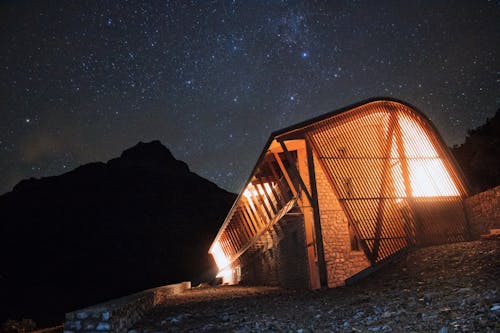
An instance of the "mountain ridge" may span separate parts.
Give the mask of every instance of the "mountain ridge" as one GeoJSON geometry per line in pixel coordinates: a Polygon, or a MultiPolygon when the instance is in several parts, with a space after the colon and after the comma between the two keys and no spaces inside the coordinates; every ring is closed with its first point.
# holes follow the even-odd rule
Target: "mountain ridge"
{"type": "Polygon", "coordinates": [[[20,181],[11,192],[0,195],[0,293],[7,296],[0,306],[0,322],[8,319],[32,318],[39,324],[57,324],[63,321],[62,313],[148,288],[189,279],[195,283],[213,278],[215,274],[215,265],[206,251],[236,196],[190,171],[186,163],[175,158],[158,140],[147,143],[141,142],[106,162],[94,162],[83,165],[61,175],[20,181]]]}

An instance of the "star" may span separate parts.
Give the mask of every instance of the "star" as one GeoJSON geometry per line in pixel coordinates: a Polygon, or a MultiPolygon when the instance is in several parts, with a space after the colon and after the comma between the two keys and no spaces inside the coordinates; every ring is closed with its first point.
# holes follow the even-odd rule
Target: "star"
{"type": "Polygon", "coordinates": [[[0,60],[0,116],[1,147],[0,152],[0,194],[9,190],[19,181],[34,175],[31,165],[38,165],[37,176],[54,175],[92,160],[105,160],[138,141],[158,139],[199,174],[207,178],[215,178],[219,185],[235,193],[246,179],[267,136],[270,132],[371,97],[388,95],[413,104],[430,118],[449,145],[463,143],[467,130],[483,123],[498,107],[499,76],[494,60],[499,58],[496,2],[472,1],[440,11],[436,5],[422,6],[392,1],[381,12],[375,2],[342,3],[337,6],[320,5],[316,9],[298,1],[284,6],[265,0],[258,6],[245,2],[226,3],[208,2],[194,6],[177,6],[169,2],[160,7],[148,2],[135,7],[122,2],[104,2],[98,6],[70,1],[53,7],[35,1],[29,6],[20,6],[15,2],[7,2],[2,9],[2,30],[5,41],[0,60]],[[482,33],[472,38],[462,30],[464,25],[482,33]],[[22,159],[23,150],[33,152],[34,160],[28,163],[22,159]],[[417,25],[414,17],[425,17],[425,24],[417,25]],[[229,177],[227,165],[236,160],[229,177]],[[22,30],[16,18],[23,18],[22,30]],[[64,156],[71,152],[71,160],[64,156]]]}

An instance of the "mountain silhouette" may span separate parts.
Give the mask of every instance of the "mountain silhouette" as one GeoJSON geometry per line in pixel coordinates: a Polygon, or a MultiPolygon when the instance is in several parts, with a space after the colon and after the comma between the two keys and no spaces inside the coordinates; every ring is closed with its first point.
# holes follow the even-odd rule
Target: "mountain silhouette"
{"type": "Polygon", "coordinates": [[[216,270],[212,258],[206,253],[210,244],[235,198],[235,194],[229,193],[211,182],[191,172],[185,163],[174,158],[168,149],[158,141],[141,143],[123,152],[121,156],[104,163],[92,163],[81,166],[63,175],[38,179],[23,180],[10,192],[0,196],[0,318],[0,323],[8,319],[33,318],[38,324],[47,325],[61,323],[66,312],[156,286],[188,280],[195,283],[213,278],[216,270]]]}

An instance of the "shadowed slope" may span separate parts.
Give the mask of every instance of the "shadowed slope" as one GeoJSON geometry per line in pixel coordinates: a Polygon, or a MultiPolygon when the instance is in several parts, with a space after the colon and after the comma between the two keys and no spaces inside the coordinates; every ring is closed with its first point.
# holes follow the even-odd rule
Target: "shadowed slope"
{"type": "Polygon", "coordinates": [[[158,140],[150,143],[141,143],[123,152],[121,156],[106,163],[90,163],[60,176],[25,180],[16,185],[13,191],[0,197],[0,292],[2,296],[0,322],[7,318],[18,319],[22,316],[35,319],[38,324],[62,323],[64,312],[151,287],[186,280],[198,281],[213,278],[216,269],[206,250],[236,196],[191,172],[184,162],[176,160],[158,140]]]}
{"type": "Polygon", "coordinates": [[[477,193],[496,186],[500,184],[500,171],[499,167],[500,163],[500,110],[497,110],[496,114],[484,124],[468,132],[465,142],[459,146],[455,146],[452,150],[454,154],[469,182],[473,193],[477,193]]]}

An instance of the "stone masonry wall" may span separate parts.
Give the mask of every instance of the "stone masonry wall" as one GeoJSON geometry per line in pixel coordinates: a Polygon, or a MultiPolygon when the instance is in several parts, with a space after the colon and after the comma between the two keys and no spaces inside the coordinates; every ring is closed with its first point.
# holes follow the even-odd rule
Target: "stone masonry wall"
{"type": "Polygon", "coordinates": [[[131,326],[142,318],[145,313],[155,306],[162,303],[171,295],[178,294],[191,287],[190,282],[181,282],[183,283],[173,284],[151,289],[100,304],[65,314],[64,333],[88,333],[93,332],[112,333],[126,333],[131,326]]]}
{"type": "Polygon", "coordinates": [[[279,285],[284,287],[297,288],[308,288],[308,274],[306,258],[304,232],[303,219],[299,217],[290,218],[285,217],[279,222],[282,236],[273,240],[268,237],[268,241],[271,246],[265,250],[254,253],[246,252],[240,257],[241,273],[241,284],[256,285],[279,285]]]}
{"type": "Polygon", "coordinates": [[[314,160],[319,207],[326,267],[328,280],[328,287],[331,288],[344,285],[346,279],[369,266],[369,262],[366,257],[363,251],[352,251],[347,218],[342,210],[339,202],[319,162],[315,156],[314,160]]]}
{"type": "Polygon", "coordinates": [[[482,234],[488,234],[490,229],[500,229],[500,185],[485,191],[477,194],[466,199],[466,206],[472,238],[477,238],[482,234]]]}
{"type": "Polygon", "coordinates": [[[280,263],[278,267],[278,276],[282,286],[292,288],[309,288],[309,276],[307,260],[304,225],[303,218],[300,216],[291,219],[288,223],[284,236],[279,245],[278,249],[280,257],[280,263]]]}

